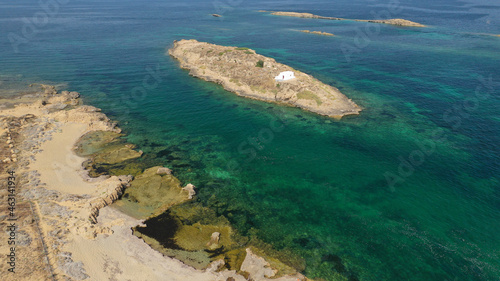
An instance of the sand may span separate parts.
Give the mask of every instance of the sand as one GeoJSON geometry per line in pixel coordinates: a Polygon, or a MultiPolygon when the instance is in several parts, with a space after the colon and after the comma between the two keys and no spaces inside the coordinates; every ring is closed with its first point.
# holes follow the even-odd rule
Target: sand
{"type": "Polygon", "coordinates": [[[71,151],[74,145],[81,135],[85,133],[87,129],[87,125],[73,122],[63,124],[59,132],[52,135],[52,140],[42,144],[41,148],[42,152],[36,155],[36,160],[30,166],[30,168],[39,172],[41,181],[47,184],[47,188],[53,190],[73,194],[90,194],[94,192],[96,185],[88,183],[81,176],[82,172],[82,163],[85,159],[77,156],[71,151]]]}

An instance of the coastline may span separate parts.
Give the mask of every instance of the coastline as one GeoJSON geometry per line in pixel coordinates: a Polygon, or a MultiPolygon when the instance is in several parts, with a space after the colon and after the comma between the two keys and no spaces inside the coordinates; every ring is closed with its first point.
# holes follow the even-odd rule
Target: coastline
{"type": "MultiPolygon", "coordinates": [[[[89,171],[82,168],[86,158],[75,155],[74,146],[81,138],[89,133],[101,132],[120,133],[120,129],[97,108],[81,104],[78,93],[64,91],[60,93],[52,86],[42,85],[43,91],[18,99],[19,104],[0,109],[0,141],[10,149],[2,151],[0,166],[2,185],[7,171],[15,171],[18,179],[16,194],[19,208],[24,207],[19,214],[21,223],[16,232],[19,239],[18,256],[25,260],[37,260],[39,264],[32,266],[19,259],[15,275],[7,276],[7,280],[163,280],[167,275],[169,280],[247,280],[234,270],[223,269],[224,261],[215,261],[203,270],[193,268],[175,259],[162,255],[132,233],[133,226],[143,226],[143,221],[131,217],[109,206],[120,197],[133,180],[132,176],[121,175],[117,176],[102,175],[96,178],[89,177],[89,171]]],[[[240,269],[256,280],[267,280],[276,273],[263,258],[255,256],[249,248],[243,264],[247,267],[240,269]]],[[[299,273],[272,279],[282,281],[309,280],[299,273]]],[[[130,146],[126,146],[127,159],[139,158],[142,154],[135,151],[130,146]]],[[[0,195],[3,204],[7,195],[2,187],[0,195]]],[[[188,189],[183,196],[189,199],[193,196],[188,189]]],[[[2,243],[0,249],[2,254],[9,249],[2,243]]],[[[5,263],[0,268],[7,271],[5,263]]],[[[4,216],[0,223],[6,224],[4,216]]]]}

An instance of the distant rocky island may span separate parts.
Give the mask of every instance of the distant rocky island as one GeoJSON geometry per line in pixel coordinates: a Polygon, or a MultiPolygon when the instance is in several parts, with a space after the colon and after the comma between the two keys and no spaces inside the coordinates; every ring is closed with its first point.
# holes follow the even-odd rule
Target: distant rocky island
{"type": "Polygon", "coordinates": [[[258,54],[249,48],[220,46],[195,40],[174,41],[174,46],[168,50],[168,54],[180,61],[180,67],[190,70],[190,75],[220,84],[227,90],[241,96],[269,102],[273,102],[301,108],[318,114],[336,118],[340,118],[346,115],[360,114],[361,108],[343,94],[336,88],[323,83],[309,75],[277,62],[273,59],[258,54]]]}
{"type": "Polygon", "coordinates": [[[354,21],[363,22],[377,23],[384,24],[388,24],[397,26],[414,27],[426,27],[425,25],[407,20],[403,19],[398,19],[378,20],[361,20],[357,19],[354,21]]]}
{"type": "Polygon", "coordinates": [[[314,34],[328,36],[335,36],[334,34],[326,32],[318,31],[302,30],[300,30],[300,32],[314,34]]]}
{"type": "Polygon", "coordinates": [[[349,19],[334,17],[328,17],[316,15],[310,13],[288,12],[284,12],[280,11],[272,12],[262,10],[258,12],[269,12],[272,14],[270,15],[284,16],[304,18],[318,19],[335,20],[348,20],[362,22],[378,23],[383,24],[388,24],[397,26],[416,27],[426,27],[425,25],[407,20],[403,19],[398,19],[376,20],[369,20],[353,19],[349,19]]]}

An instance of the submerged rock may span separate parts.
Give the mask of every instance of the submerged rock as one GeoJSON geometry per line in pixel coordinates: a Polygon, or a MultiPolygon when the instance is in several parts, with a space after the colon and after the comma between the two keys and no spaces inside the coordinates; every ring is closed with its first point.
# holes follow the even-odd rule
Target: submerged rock
{"type": "Polygon", "coordinates": [[[77,142],[75,150],[76,154],[83,157],[90,156],[104,149],[105,147],[115,143],[119,143],[121,139],[119,139],[122,135],[116,132],[108,131],[94,131],[86,134],[81,137],[77,142]]]}
{"type": "Polygon", "coordinates": [[[114,164],[141,157],[143,153],[140,151],[133,150],[134,146],[130,144],[119,144],[115,145],[111,145],[106,147],[93,157],[93,161],[98,163],[105,164],[114,164]]]}
{"type": "Polygon", "coordinates": [[[137,161],[132,161],[142,156],[142,151],[136,151],[134,145],[127,143],[121,138],[123,135],[116,131],[93,131],[82,136],[78,141],[75,147],[75,152],[78,156],[91,158],[84,163],[84,167],[89,171],[89,177],[98,177],[102,175],[137,175],[144,169],[144,165],[137,161]]]}
{"type": "Polygon", "coordinates": [[[318,31],[302,30],[300,30],[300,32],[307,33],[315,34],[320,35],[330,36],[334,36],[334,34],[326,32],[318,31]]]}
{"type": "Polygon", "coordinates": [[[177,178],[170,174],[160,175],[156,172],[164,167],[157,166],[145,170],[142,174],[136,176],[134,180],[130,183],[130,187],[126,189],[124,196],[125,198],[138,204],[144,207],[150,207],[150,214],[154,213],[159,214],[172,206],[190,200],[189,191],[182,188],[181,183],[177,178]]]}

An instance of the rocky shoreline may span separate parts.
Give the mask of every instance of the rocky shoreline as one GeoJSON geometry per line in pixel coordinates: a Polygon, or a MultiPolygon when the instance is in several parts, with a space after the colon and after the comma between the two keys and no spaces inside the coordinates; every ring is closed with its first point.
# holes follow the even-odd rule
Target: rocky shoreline
{"type": "MultiPolygon", "coordinates": [[[[261,250],[250,245],[237,251],[241,261],[229,267],[224,259],[212,259],[201,269],[196,269],[153,250],[141,239],[133,235],[131,229],[135,227],[144,227],[143,221],[131,218],[109,206],[124,194],[138,202],[149,202],[149,197],[156,198],[158,202],[147,215],[157,215],[173,207],[192,200],[195,195],[195,185],[188,184],[183,187],[169,168],[158,166],[149,168],[145,171],[131,169],[142,155],[135,147],[120,140],[120,129],[97,108],[81,104],[79,92],[57,91],[53,86],[41,85],[42,89],[14,100],[0,100],[0,121],[0,144],[2,148],[0,155],[0,207],[7,209],[7,171],[15,171],[18,226],[16,231],[18,260],[15,276],[6,276],[6,280],[164,280],[164,275],[176,280],[239,280],[270,280],[291,281],[308,279],[288,267],[286,271],[272,267],[281,264],[266,256],[261,250]],[[101,174],[95,168],[104,164],[125,167],[114,175],[101,174]],[[149,190],[144,187],[156,186],[159,182],[161,190],[149,190]],[[135,176],[127,175],[133,170],[135,176]],[[255,252],[263,254],[256,257],[255,252]]],[[[229,224],[219,228],[207,225],[204,234],[192,242],[189,235],[181,237],[186,245],[201,243],[210,249],[216,250],[226,243],[233,243],[227,232],[213,230],[230,228],[229,224]]],[[[1,215],[0,220],[2,227],[7,225],[7,215],[1,215]]],[[[8,247],[3,242],[0,246],[0,253],[7,253],[8,247]]],[[[0,239],[7,239],[8,232],[0,232],[0,239]]],[[[1,263],[0,270],[7,272],[7,263],[1,263]]]]}
{"type": "Polygon", "coordinates": [[[225,89],[240,96],[297,107],[319,114],[335,118],[340,118],[347,115],[357,115],[362,110],[354,102],[341,93],[338,89],[323,83],[309,75],[277,62],[273,59],[260,55],[248,48],[220,46],[195,40],[181,40],[175,42],[172,48],[168,49],[168,54],[178,60],[181,68],[188,69],[190,75],[222,85],[225,89]],[[275,76],[286,71],[293,71],[296,78],[284,81],[275,81],[275,76]]]}
{"type": "Polygon", "coordinates": [[[398,26],[411,27],[426,27],[425,25],[407,20],[403,19],[398,19],[376,20],[372,20],[350,19],[334,17],[328,17],[316,15],[309,13],[287,12],[279,11],[271,12],[262,10],[258,12],[269,12],[273,15],[282,16],[294,17],[303,18],[317,19],[336,20],[345,20],[363,22],[386,24],[398,26]]]}

